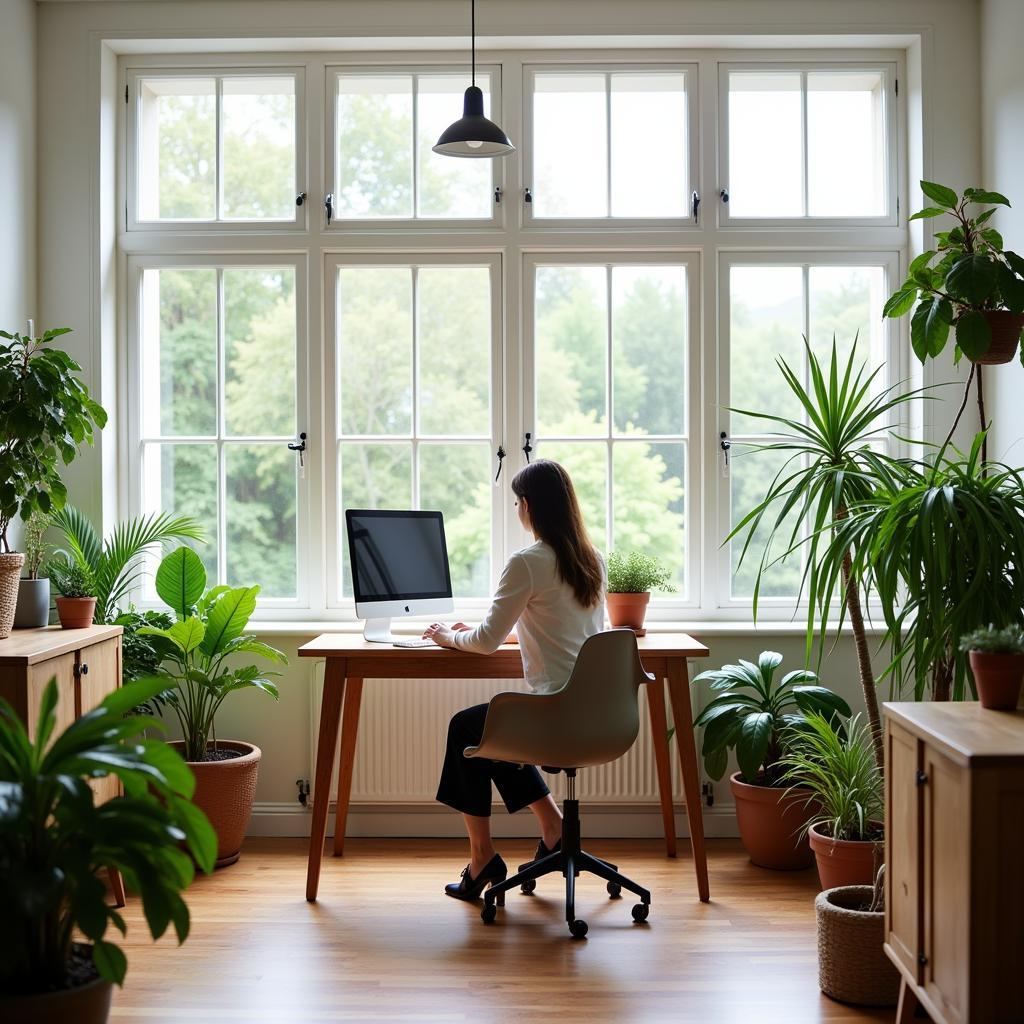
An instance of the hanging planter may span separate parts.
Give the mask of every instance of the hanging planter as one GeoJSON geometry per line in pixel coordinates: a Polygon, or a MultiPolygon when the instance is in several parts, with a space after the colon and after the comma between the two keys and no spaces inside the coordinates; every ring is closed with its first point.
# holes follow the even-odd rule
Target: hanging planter
{"type": "Polygon", "coordinates": [[[989,327],[991,338],[989,348],[980,356],[971,360],[976,363],[986,365],[1006,364],[1012,361],[1017,353],[1022,330],[1024,330],[1024,314],[1003,310],[985,310],[981,313],[989,327]]]}

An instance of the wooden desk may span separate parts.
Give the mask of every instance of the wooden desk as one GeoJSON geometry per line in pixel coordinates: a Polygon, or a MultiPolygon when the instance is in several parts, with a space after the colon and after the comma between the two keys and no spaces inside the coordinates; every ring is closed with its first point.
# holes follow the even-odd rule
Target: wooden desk
{"type": "MultiPolygon", "coordinates": [[[[315,775],[314,801],[305,897],[311,902],[316,900],[324,845],[333,762],[341,720],[341,736],[334,855],[343,855],[363,681],[370,678],[436,679],[516,679],[524,677],[518,645],[505,645],[493,655],[478,655],[436,647],[407,649],[367,643],[358,635],[324,634],[299,648],[299,657],[326,658],[315,775]]],[[[667,683],[683,777],[684,795],[700,901],[709,901],[709,893],[700,790],[689,688],[687,659],[708,657],[708,648],[685,633],[666,633],[637,638],[643,665],[658,681],[647,690],[667,855],[677,855],[664,683],[667,683]]]]}

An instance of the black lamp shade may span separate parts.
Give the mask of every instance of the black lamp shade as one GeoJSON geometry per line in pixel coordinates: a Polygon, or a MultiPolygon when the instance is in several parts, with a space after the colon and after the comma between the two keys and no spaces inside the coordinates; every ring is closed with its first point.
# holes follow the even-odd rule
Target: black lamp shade
{"type": "Polygon", "coordinates": [[[465,92],[463,117],[448,127],[442,134],[433,148],[434,152],[448,156],[474,158],[504,156],[514,152],[515,147],[501,128],[484,116],[483,93],[477,86],[471,86],[465,92]]]}

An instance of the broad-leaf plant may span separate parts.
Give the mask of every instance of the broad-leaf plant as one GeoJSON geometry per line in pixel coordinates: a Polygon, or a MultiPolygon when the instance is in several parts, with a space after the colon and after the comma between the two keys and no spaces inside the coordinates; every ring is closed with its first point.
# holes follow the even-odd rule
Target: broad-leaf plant
{"type": "Polygon", "coordinates": [[[240,658],[249,654],[281,664],[288,663],[283,653],[244,631],[255,609],[259,586],[233,588],[221,584],[206,590],[207,575],[201,559],[191,548],[181,547],[164,556],[155,577],[156,591],[177,619],[170,628],[142,627],[138,633],[167,641],[168,653],[160,671],[169,686],[162,696],[175,713],[182,728],[186,760],[194,762],[206,759],[217,711],[231,692],[254,687],[278,700],[279,693],[273,678],[281,674],[252,664],[237,664],[240,658]]]}

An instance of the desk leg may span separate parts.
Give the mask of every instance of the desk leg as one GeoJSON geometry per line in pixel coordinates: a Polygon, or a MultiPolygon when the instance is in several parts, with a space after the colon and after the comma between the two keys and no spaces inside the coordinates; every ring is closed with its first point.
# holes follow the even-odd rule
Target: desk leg
{"type": "Polygon", "coordinates": [[[667,733],[667,723],[663,680],[658,678],[646,688],[657,774],[667,857],[677,856],[677,848],[672,791],[672,784],[667,733]]]}
{"type": "Polygon", "coordinates": [[[307,872],[306,899],[310,902],[316,902],[322,859],[334,758],[338,735],[340,713],[345,686],[346,662],[342,659],[327,658],[319,727],[313,810],[307,872]]]}
{"type": "Polygon", "coordinates": [[[349,677],[346,681],[339,754],[338,789],[336,807],[336,818],[334,840],[334,856],[343,856],[347,817],[349,807],[363,680],[349,677]]]}
{"type": "Polygon", "coordinates": [[[682,772],[686,809],[700,901],[707,903],[710,899],[702,809],[692,712],[688,680],[688,667],[685,659],[671,658],[668,662],[668,685],[682,772]]]}

